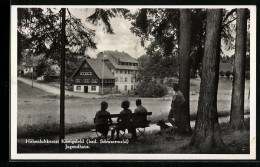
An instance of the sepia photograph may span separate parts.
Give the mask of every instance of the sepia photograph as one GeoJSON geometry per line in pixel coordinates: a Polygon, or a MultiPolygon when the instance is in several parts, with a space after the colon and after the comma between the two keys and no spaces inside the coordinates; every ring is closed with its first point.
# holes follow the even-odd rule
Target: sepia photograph
{"type": "Polygon", "coordinates": [[[250,6],[61,6],[20,6],[12,5],[11,10],[11,125],[11,160],[28,159],[108,159],[112,160],[165,159],[169,160],[186,159],[256,159],[256,6],[250,6]]]}

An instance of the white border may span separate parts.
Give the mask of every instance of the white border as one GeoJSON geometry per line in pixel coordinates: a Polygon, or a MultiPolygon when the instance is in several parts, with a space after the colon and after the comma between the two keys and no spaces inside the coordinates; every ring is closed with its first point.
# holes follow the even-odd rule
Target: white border
{"type": "Polygon", "coordinates": [[[75,5],[73,6],[63,5],[13,5],[11,7],[11,77],[11,136],[11,160],[80,160],[84,159],[85,160],[143,160],[207,160],[211,159],[214,160],[251,160],[256,159],[256,7],[255,5],[237,6],[239,5],[233,6],[230,5],[226,6],[193,5],[191,6],[176,6],[162,5],[156,6],[148,5],[150,6],[138,5],[123,6],[121,5],[105,6],[101,5],[97,6],[81,6],[75,5]],[[223,8],[227,9],[240,8],[249,8],[250,10],[250,79],[250,154],[86,154],[74,154],[76,153],[70,154],[17,154],[17,8],[21,7],[42,7],[55,8],[59,7],[74,8],[112,8],[110,7],[119,8],[223,8]]]}

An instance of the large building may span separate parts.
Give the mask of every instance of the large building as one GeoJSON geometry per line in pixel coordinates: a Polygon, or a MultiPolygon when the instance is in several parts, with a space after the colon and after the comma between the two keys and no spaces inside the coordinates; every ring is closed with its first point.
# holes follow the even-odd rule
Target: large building
{"type": "Polygon", "coordinates": [[[104,61],[107,66],[115,77],[115,88],[116,92],[121,93],[129,93],[134,91],[136,85],[135,76],[136,78],[136,73],[138,69],[138,61],[125,52],[111,51],[103,51],[105,52],[101,52],[97,55],[97,59],[104,61]]]}
{"type": "Polygon", "coordinates": [[[112,91],[115,85],[115,77],[106,65],[102,60],[88,58],[83,60],[81,64],[76,70],[73,74],[71,78],[72,78],[73,90],[75,92],[82,92],[89,93],[87,92],[94,93],[101,93],[103,89],[112,91]],[[103,80],[103,85],[102,83],[103,80]]]}

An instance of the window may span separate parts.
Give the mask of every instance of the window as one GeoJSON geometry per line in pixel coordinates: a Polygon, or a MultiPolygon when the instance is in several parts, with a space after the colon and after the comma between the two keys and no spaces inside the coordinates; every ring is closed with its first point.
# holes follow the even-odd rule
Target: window
{"type": "Polygon", "coordinates": [[[83,82],[86,83],[90,83],[90,80],[88,79],[83,79],[83,82]]]}
{"type": "Polygon", "coordinates": [[[128,74],[130,74],[130,70],[128,70],[128,74]]]}
{"type": "Polygon", "coordinates": [[[133,91],[133,85],[131,85],[131,91],[133,91]]]}
{"type": "Polygon", "coordinates": [[[116,85],[116,92],[118,92],[118,85],[116,85]]]}
{"type": "Polygon", "coordinates": [[[127,91],[127,85],[125,85],[125,91],[127,91]]]}
{"type": "Polygon", "coordinates": [[[132,76],[131,81],[132,84],[134,82],[134,78],[132,76]]]}
{"type": "Polygon", "coordinates": [[[81,90],[81,86],[76,86],[76,90],[81,90]]]}
{"type": "Polygon", "coordinates": [[[106,79],[105,78],[104,83],[108,83],[106,79]]]}
{"type": "Polygon", "coordinates": [[[98,83],[98,79],[91,79],[91,83],[98,83]]]}
{"type": "Polygon", "coordinates": [[[91,91],[96,91],[96,86],[91,86],[91,91]]]}
{"type": "Polygon", "coordinates": [[[92,75],[92,72],[80,72],[80,75],[92,75]]]}
{"type": "Polygon", "coordinates": [[[117,78],[116,76],[115,81],[118,82],[118,77],[117,78]]]}
{"type": "Polygon", "coordinates": [[[80,83],[80,79],[75,79],[76,84],[77,83],[80,83]]]}
{"type": "Polygon", "coordinates": [[[120,77],[120,82],[123,82],[123,77],[120,77]]]}
{"type": "Polygon", "coordinates": [[[127,82],[127,77],[125,77],[125,82],[127,82]]]}
{"type": "Polygon", "coordinates": [[[122,70],[120,70],[120,73],[122,73],[122,70]]]}
{"type": "Polygon", "coordinates": [[[127,74],[127,70],[125,70],[125,74],[127,74]]]}
{"type": "Polygon", "coordinates": [[[80,72],[80,75],[85,75],[85,72],[80,72]]]}

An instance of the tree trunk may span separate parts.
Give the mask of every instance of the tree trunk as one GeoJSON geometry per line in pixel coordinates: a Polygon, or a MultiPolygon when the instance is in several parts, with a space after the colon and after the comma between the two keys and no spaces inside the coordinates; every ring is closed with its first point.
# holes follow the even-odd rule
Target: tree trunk
{"type": "Polygon", "coordinates": [[[206,37],[204,55],[202,65],[202,76],[201,80],[198,107],[196,123],[195,127],[195,131],[191,140],[191,144],[199,148],[202,153],[210,153],[216,147],[225,150],[225,146],[223,142],[221,137],[221,133],[218,121],[217,106],[217,93],[218,89],[219,69],[220,43],[220,29],[222,17],[222,9],[209,9],[207,11],[207,15],[206,22],[207,20],[206,31],[206,37]]]}
{"type": "Polygon", "coordinates": [[[61,141],[65,138],[65,121],[64,123],[65,117],[65,37],[66,39],[65,26],[66,25],[65,23],[66,9],[64,8],[62,8],[62,37],[61,41],[62,45],[61,52],[61,64],[60,81],[60,127],[59,144],[60,150],[62,153],[65,149],[64,145],[61,141]]]}
{"type": "Polygon", "coordinates": [[[190,9],[180,9],[180,29],[179,50],[179,63],[179,82],[180,90],[183,94],[185,99],[185,105],[178,111],[175,112],[181,112],[178,114],[178,118],[175,119],[179,121],[182,122],[181,127],[178,127],[180,131],[185,133],[187,132],[191,132],[190,119],[190,109],[189,105],[190,97],[190,57],[191,37],[191,18],[190,9]]]}
{"type": "Polygon", "coordinates": [[[236,34],[236,38],[235,55],[233,71],[234,73],[233,81],[232,98],[231,105],[230,122],[231,128],[236,129],[242,129],[244,126],[244,102],[245,80],[245,76],[246,46],[247,24],[246,13],[246,9],[237,9],[237,19],[236,26],[237,30],[236,34]]]}

